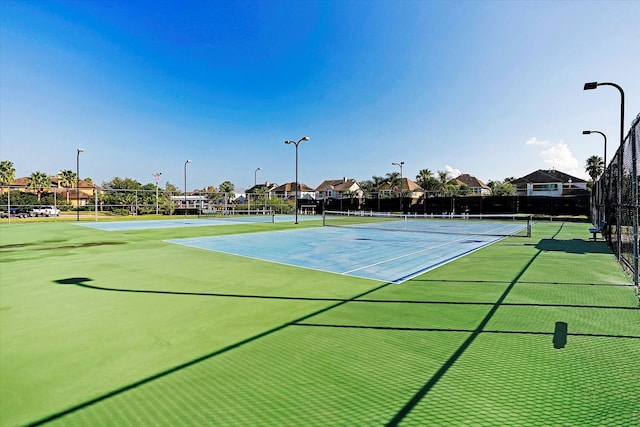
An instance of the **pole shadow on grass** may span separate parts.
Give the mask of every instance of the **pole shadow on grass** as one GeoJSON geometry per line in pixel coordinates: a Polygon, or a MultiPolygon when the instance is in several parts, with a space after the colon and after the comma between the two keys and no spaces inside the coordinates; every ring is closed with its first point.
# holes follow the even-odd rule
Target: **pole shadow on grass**
{"type": "MultiPolygon", "coordinates": [[[[86,284],[94,279],[79,277],[69,278],[56,280],[53,282],[64,285],[74,285],[83,288],[93,290],[113,292],[167,295],[182,296],[215,297],[233,298],[254,299],[267,299],[301,301],[317,301],[340,302],[365,303],[381,303],[436,305],[470,305],[491,306],[495,304],[494,302],[465,301],[436,301],[389,299],[337,298],[315,297],[302,297],[270,295],[240,294],[195,292],[152,290],[115,288],[86,284]]],[[[633,307],[618,306],[596,305],[558,304],[514,303],[503,303],[503,306],[549,307],[588,308],[616,309],[627,310],[637,310],[633,307]]]]}
{"type": "MultiPolygon", "coordinates": [[[[285,328],[340,306],[348,302],[367,295],[394,284],[391,282],[387,282],[354,296],[350,299],[343,300],[339,300],[335,303],[306,315],[270,329],[258,334],[181,364],[111,391],[53,414],[52,414],[28,424],[32,426],[42,425],[57,420],[80,410],[139,387],[212,358],[249,343],[268,336],[285,328]]],[[[75,285],[87,288],[95,288],[85,283],[93,280],[85,277],[74,277],[53,281],[56,283],[66,285],[75,285]]]]}

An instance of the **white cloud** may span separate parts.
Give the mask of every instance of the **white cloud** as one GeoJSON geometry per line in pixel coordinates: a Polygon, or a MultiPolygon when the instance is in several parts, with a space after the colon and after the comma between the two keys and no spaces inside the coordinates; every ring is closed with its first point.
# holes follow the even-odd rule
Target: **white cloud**
{"type": "Polygon", "coordinates": [[[445,165],[445,170],[447,173],[448,177],[452,179],[455,178],[456,178],[462,174],[462,172],[458,169],[452,167],[448,165],[445,165]]]}
{"type": "Polygon", "coordinates": [[[534,137],[526,141],[526,145],[533,145],[541,147],[542,150],[538,154],[547,169],[555,169],[568,174],[584,179],[589,179],[585,170],[574,156],[569,147],[564,141],[554,142],[543,140],[538,140],[534,137]]]}
{"type": "Polygon", "coordinates": [[[550,144],[550,142],[548,141],[541,141],[536,138],[537,137],[533,137],[528,140],[527,140],[525,144],[528,145],[541,145],[546,146],[550,144]]]}

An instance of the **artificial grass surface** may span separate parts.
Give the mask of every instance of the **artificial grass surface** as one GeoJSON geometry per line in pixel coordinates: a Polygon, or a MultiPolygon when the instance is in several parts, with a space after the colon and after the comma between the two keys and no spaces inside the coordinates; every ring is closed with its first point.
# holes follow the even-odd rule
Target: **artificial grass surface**
{"type": "MultiPolygon", "coordinates": [[[[589,242],[588,224],[551,222],[535,224],[532,239],[508,238],[398,286],[168,244],[166,239],[294,228],[284,223],[109,232],[60,223],[0,224],[0,425],[13,426],[40,422],[55,425],[380,425],[627,425],[640,423],[640,410],[635,403],[640,393],[634,362],[640,355],[640,309],[629,280],[603,242],[589,242]],[[564,348],[553,348],[554,323],[567,322],[569,334],[564,348]]],[[[314,227],[312,222],[294,227],[314,227]]]]}

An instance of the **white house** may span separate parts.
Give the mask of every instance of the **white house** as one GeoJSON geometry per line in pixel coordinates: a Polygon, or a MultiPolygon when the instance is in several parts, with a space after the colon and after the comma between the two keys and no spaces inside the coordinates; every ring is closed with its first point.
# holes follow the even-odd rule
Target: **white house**
{"type": "Polygon", "coordinates": [[[518,179],[512,181],[517,190],[517,195],[522,196],[535,196],[564,197],[588,194],[587,181],[553,169],[551,170],[538,170],[518,179]]]}

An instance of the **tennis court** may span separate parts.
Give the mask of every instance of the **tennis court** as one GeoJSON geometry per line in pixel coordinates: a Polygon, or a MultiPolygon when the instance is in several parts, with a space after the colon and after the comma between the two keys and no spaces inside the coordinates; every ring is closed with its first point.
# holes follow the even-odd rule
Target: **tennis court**
{"type": "Polygon", "coordinates": [[[329,272],[321,266],[294,266],[281,261],[292,255],[289,248],[277,262],[265,262],[263,254],[236,255],[203,247],[166,243],[224,240],[226,246],[248,239],[237,246],[263,252],[278,251],[273,241],[313,245],[316,240],[325,262],[345,257],[347,269],[355,264],[337,250],[343,245],[353,250],[381,242],[371,256],[391,258],[415,233],[321,227],[319,221],[229,224],[201,227],[146,228],[114,233],[62,222],[0,224],[0,426],[43,425],[233,425],[238,426],[529,425],[629,426],[638,424],[640,385],[635,362],[640,356],[640,311],[634,288],[604,242],[589,242],[588,224],[554,221],[534,224],[531,238],[431,234],[437,238],[498,240],[423,273],[413,275],[402,284],[329,272]]]}
{"type": "Polygon", "coordinates": [[[497,241],[502,238],[498,236],[447,234],[436,234],[421,232],[404,232],[394,233],[386,230],[363,228],[342,228],[324,227],[320,228],[247,234],[204,237],[170,240],[171,243],[289,265],[386,282],[401,283],[411,278],[454,260],[497,241]]]}

